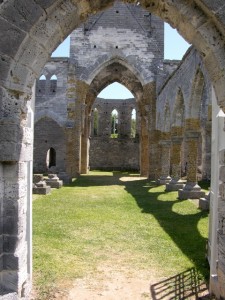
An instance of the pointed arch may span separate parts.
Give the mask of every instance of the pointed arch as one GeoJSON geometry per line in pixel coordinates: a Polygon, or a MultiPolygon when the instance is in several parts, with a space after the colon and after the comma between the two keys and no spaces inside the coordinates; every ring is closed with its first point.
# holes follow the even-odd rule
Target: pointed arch
{"type": "Polygon", "coordinates": [[[39,80],[46,80],[46,77],[43,73],[39,78],[39,80]]]}
{"type": "Polygon", "coordinates": [[[203,73],[201,69],[199,68],[198,68],[193,79],[191,92],[191,96],[190,100],[187,115],[188,113],[188,118],[199,119],[200,115],[201,105],[202,98],[204,87],[205,81],[203,73]]]}
{"type": "Polygon", "coordinates": [[[185,107],[183,93],[181,89],[182,88],[179,88],[176,95],[175,105],[174,106],[172,120],[172,126],[181,127],[183,127],[184,123],[185,113],[185,107]]]}
{"type": "Polygon", "coordinates": [[[89,92],[86,98],[89,101],[90,98],[93,103],[90,103],[90,106],[92,106],[94,102],[94,101],[99,93],[110,84],[116,82],[117,82],[123,85],[133,94],[137,101],[141,99],[143,94],[143,89],[142,84],[139,79],[135,76],[135,74],[131,72],[129,68],[125,67],[124,65],[117,61],[114,61],[109,64],[106,65],[105,68],[101,69],[100,71],[91,82],[89,92]]]}
{"type": "Polygon", "coordinates": [[[115,56],[110,59],[106,58],[105,59],[102,63],[102,64],[97,67],[92,73],[88,81],[89,82],[91,83],[97,75],[110,66],[110,65],[119,64],[123,66],[138,79],[143,86],[145,84],[144,80],[139,73],[135,67],[127,62],[124,57],[115,56]]]}
{"type": "Polygon", "coordinates": [[[54,120],[60,127],[64,127],[66,125],[66,121],[64,119],[54,112],[49,110],[43,110],[41,111],[40,111],[36,113],[35,112],[35,117],[34,122],[35,124],[43,118],[48,118],[54,120]]]}
{"type": "Polygon", "coordinates": [[[57,82],[57,77],[54,73],[50,78],[50,80],[56,80],[57,82]]]}

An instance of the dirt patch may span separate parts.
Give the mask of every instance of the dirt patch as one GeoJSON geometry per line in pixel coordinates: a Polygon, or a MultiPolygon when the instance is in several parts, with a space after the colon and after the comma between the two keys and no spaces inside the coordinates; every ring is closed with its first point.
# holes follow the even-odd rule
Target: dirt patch
{"type": "Polygon", "coordinates": [[[145,271],[141,270],[139,273],[137,270],[112,268],[113,267],[107,265],[97,269],[95,273],[89,275],[84,278],[75,280],[72,287],[66,291],[65,289],[55,294],[53,298],[59,300],[142,300],[146,299],[159,300],[166,300],[171,299],[175,300],[186,299],[192,300],[201,299],[210,299],[206,285],[202,283],[197,286],[191,286],[189,282],[184,285],[184,278],[189,278],[192,273],[193,277],[193,270],[189,270],[170,278],[156,278],[154,272],[145,271]],[[176,279],[180,278],[180,282],[176,279]]]}
{"type": "Polygon", "coordinates": [[[104,268],[98,269],[96,273],[96,277],[89,276],[83,279],[79,279],[74,282],[73,287],[70,291],[68,296],[68,300],[92,300],[105,299],[110,300],[121,299],[126,300],[145,299],[149,299],[150,295],[150,285],[154,278],[150,274],[141,272],[141,274],[135,273],[130,270],[118,270],[105,266],[104,268]]]}
{"type": "Polygon", "coordinates": [[[124,177],[120,177],[120,181],[124,182],[133,181],[142,180],[146,180],[147,178],[148,177],[133,176],[128,176],[130,177],[122,176],[124,177]]]}

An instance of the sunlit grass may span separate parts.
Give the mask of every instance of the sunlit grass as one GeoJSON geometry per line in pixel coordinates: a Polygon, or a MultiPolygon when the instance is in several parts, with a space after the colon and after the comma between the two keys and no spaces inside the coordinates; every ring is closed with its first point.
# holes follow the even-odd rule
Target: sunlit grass
{"type": "Polygon", "coordinates": [[[154,273],[158,276],[173,276],[192,267],[196,267],[203,277],[207,277],[207,264],[205,260],[205,247],[208,230],[207,226],[208,222],[207,213],[199,211],[193,202],[187,200],[183,201],[178,200],[176,192],[164,193],[164,186],[156,186],[146,180],[128,181],[120,181],[121,176],[128,176],[127,173],[114,172],[91,172],[91,176],[82,176],[76,180],[69,186],[64,187],[59,190],[53,190],[49,196],[35,196],[33,207],[34,273],[35,285],[41,299],[49,299],[49,292],[63,280],[71,280],[96,271],[97,266],[105,262],[109,262],[114,265],[129,267],[139,270],[149,270],[154,269],[154,273]]]}

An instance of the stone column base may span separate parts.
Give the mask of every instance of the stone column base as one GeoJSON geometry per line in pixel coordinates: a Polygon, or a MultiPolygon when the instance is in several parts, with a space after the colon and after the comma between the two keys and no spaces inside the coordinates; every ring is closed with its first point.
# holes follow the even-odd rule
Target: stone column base
{"type": "Polygon", "coordinates": [[[204,197],[205,198],[200,198],[199,201],[199,207],[202,211],[203,210],[209,211],[210,203],[210,192],[209,194],[204,197]]]}
{"type": "Polygon", "coordinates": [[[72,183],[72,177],[65,172],[62,172],[58,173],[58,175],[59,179],[63,181],[63,184],[68,184],[72,183]]]}
{"type": "Polygon", "coordinates": [[[178,197],[180,200],[193,199],[197,199],[204,198],[205,196],[205,192],[201,191],[201,187],[196,183],[190,183],[190,182],[186,184],[183,189],[179,189],[178,192],[178,197]]]}
{"type": "Polygon", "coordinates": [[[157,184],[160,185],[165,185],[171,181],[173,179],[169,176],[162,176],[157,180],[157,184]]]}
{"type": "Polygon", "coordinates": [[[51,187],[47,185],[42,187],[33,186],[33,194],[47,195],[48,194],[51,192],[51,187]]]}
{"type": "Polygon", "coordinates": [[[166,184],[166,191],[178,191],[179,189],[183,189],[186,182],[186,181],[181,179],[177,180],[172,179],[169,183],[166,184]]]}

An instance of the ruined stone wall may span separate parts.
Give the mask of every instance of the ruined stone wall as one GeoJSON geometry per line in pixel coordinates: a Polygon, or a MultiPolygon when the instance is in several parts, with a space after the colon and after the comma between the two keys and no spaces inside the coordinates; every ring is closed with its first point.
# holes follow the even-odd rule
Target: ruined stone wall
{"type": "Polygon", "coordinates": [[[132,110],[136,108],[136,101],[134,98],[121,100],[117,99],[105,99],[97,98],[92,108],[92,125],[90,143],[90,169],[113,170],[139,170],[139,111],[136,110],[136,134],[134,138],[131,138],[131,118],[132,110]],[[111,138],[112,125],[111,116],[114,109],[117,111],[118,115],[118,129],[117,127],[118,138],[111,138]],[[96,136],[93,131],[93,115],[95,109],[97,109],[98,115],[98,128],[96,136]]]}
{"type": "Polygon", "coordinates": [[[90,168],[91,170],[95,169],[100,170],[126,170],[139,171],[139,143],[138,139],[130,138],[123,139],[117,138],[108,139],[97,137],[92,137],[90,143],[90,168]]]}
{"type": "Polygon", "coordinates": [[[66,96],[67,86],[67,82],[69,62],[67,58],[52,58],[45,66],[40,75],[44,75],[46,79],[40,81],[41,76],[36,82],[36,91],[35,114],[35,123],[43,117],[47,117],[51,118],[63,126],[67,123],[67,114],[68,116],[67,107],[67,100],[66,96]],[[50,79],[55,78],[57,79],[50,79]]]}
{"type": "MultiPolygon", "coordinates": [[[[184,105],[183,109],[184,113],[183,128],[185,129],[186,124],[190,118],[197,118],[199,121],[199,129],[197,129],[200,133],[199,145],[198,172],[202,174],[204,178],[210,179],[210,171],[211,167],[210,163],[211,151],[211,84],[208,75],[198,54],[192,47],[186,54],[176,70],[171,74],[160,88],[158,88],[157,105],[157,128],[161,131],[165,131],[165,107],[168,106],[170,113],[167,126],[167,130],[170,131],[177,121],[174,112],[176,108],[176,101],[179,93],[181,93],[184,101],[184,105]],[[202,71],[203,80],[202,84],[203,84],[201,95],[200,103],[198,103],[197,96],[193,96],[197,98],[192,100],[193,94],[193,87],[194,87],[198,70],[202,71]],[[199,109],[198,114],[196,111],[199,109]]],[[[183,133],[184,140],[182,158],[182,169],[185,170],[185,163],[187,160],[185,142],[185,134],[183,133]]]]}
{"type": "Polygon", "coordinates": [[[35,124],[34,131],[35,138],[34,141],[34,162],[33,167],[34,173],[43,173],[54,172],[58,173],[61,171],[65,171],[66,165],[65,166],[66,160],[66,137],[65,133],[64,128],[60,127],[54,120],[45,117],[40,120],[35,124]],[[53,148],[55,152],[55,164],[50,169],[47,163],[47,153],[50,148],[53,148]]]}
{"type": "Polygon", "coordinates": [[[72,62],[76,65],[76,75],[80,80],[84,80],[90,82],[99,71],[103,64],[115,59],[119,59],[131,67],[138,75],[144,83],[155,80],[155,76],[158,65],[161,64],[164,57],[164,23],[157,17],[142,9],[140,6],[118,2],[115,2],[114,6],[103,12],[97,14],[90,17],[86,23],[71,34],[71,42],[70,53],[72,62]],[[77,48],[77,43],[83,46],[77,48]]]}

